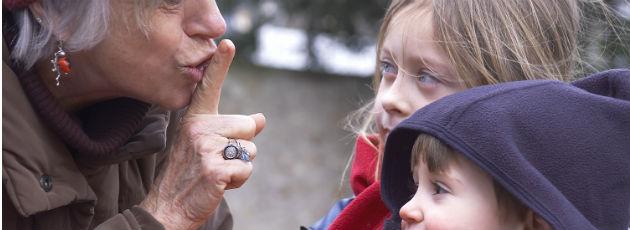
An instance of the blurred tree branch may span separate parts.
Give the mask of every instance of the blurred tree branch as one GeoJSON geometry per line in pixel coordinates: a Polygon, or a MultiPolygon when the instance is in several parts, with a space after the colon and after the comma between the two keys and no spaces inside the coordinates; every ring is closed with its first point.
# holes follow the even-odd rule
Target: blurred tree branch
{"type": "MultiPolygon", "coordinates": [[[[391,0],[223,0],[218,2],[229,23],[237,20],[239,12],[248,12],[252,25],[250,30],[246,32],[239,32],[229,31],[228,36],[237,42],[239,58],[248,57],[256,50],[257,28],[266,23],[304,30],[308,38],[307,47],[309,54],[309,70],[319,71],[321,68],[313,48],[316,36],[324,34],[342,43],[351,49],[358,50],[368,45],[373,45],[376,40],[376,35],[387,6],[391,0]]],[[[630,67],[630,15],[623,17],[617,15],[613,12],[606,13],[600,8],[588,4],[589,0],[582,0],[585,18],[579,40],[582,64],[580,70],[585,73],[597,70],[619,67],[630,67]]],[[[630,14],[630,0],[605,0],[605,4],[620,9],[627,6],[627,14],[630,14]]]]}

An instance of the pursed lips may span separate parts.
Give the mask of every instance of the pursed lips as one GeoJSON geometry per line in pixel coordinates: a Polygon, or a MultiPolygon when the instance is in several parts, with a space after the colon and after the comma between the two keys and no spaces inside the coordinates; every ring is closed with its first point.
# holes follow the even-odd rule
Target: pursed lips
{"type": "Polygon", "coordinates": [[[217,49],[217,47],[214,42],[210,40],[209,44],[209,48],[205,45],[195,48],[197,52],[191,53],[190,57],[191,56],[194,57],[196,56],[198,58],[191,58],[191,62],[183,62],[184,64],[182,66],[186,68],[190,68],[201,69],[205,70],[217,49]]]}
{"type": "Polygon", "coordinates": [[[196,83],[200,82],[201,81],[206,70],[216,50],[216,47],[213,47],[213,49],[202,56],[203,57],[193,59],[197,61],[189,62],[193,64],[187,64],[181,65],[184,67],[181,67],[182,71],[183,72],[187,75],[191,76],[192,80],[196,83]]]}

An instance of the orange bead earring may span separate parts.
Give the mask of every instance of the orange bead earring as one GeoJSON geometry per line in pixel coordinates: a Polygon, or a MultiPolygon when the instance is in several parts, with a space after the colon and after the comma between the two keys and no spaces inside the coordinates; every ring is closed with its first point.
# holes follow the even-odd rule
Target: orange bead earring
{"type": "Polygon", "coordinates": [[[64,42],[60,41],[58,43],[58,49],[54,54],[53,58],[51,60],[52,65],[53,63],[53,67],[52,71],[56,73],[57,75],[55,79],[56,81],[56,85],[59,86],[60,84],[61,76],[67,76],[70,72],[71,70],[70,63],[67,58],[66,54],[62,47],[64,42]]]}

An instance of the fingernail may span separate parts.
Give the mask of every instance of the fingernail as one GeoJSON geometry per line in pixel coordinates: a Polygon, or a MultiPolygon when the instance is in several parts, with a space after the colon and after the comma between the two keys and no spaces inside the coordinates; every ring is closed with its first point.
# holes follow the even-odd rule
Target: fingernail
{"type": "Polygon", "coordinates": [[[226,40],[222,40],[219,45],[219,52],[224,53],[226,53],[228,51],[228,47],[227,42],[226,40]]]}

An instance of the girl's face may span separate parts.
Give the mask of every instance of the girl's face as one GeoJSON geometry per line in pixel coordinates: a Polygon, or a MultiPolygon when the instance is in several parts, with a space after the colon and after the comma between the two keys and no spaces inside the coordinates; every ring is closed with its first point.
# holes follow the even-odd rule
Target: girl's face
{"type": "Polygon", "coordinates": [[[523,229],[524,223],[520,222],[517,218],[501,219],[492,178],[478,167],[467,160],[461,158],[451,163],[442,173],[430,172],[424,162],[415,166],[413,174],[414,180],[417,186],[417,190],[413,198],[402,207],[399,213],[402,219],[401,229],[438,229],[442,230],[457,229],[480,229],[491,230],[514,229],[523,229]]]}
{"type": "Polygon", "coordinates": [[[135,0],[111,0],[111,8],[110,27],[105,39],[93,48],[73,54],[71,58],[75,72],[80,72],[77,76],[95,76],[103,81],[100,93],[114,97],[121,96],[131,97],[143,101],[170,109],[182,108],[188,104],[193,91],[197,83],[201,80],[208,62],[216,50],[216,46],[213,40],[223,35],[226,29],[226,24],[214,0],[189,0],[165,1],[164,5],[151,12],[147,12],[150,27],[147,37],[136,25],[134,20],[133,5],[135,0]]]}
{"type": "Polygon", "coordinates": [[[376,123],[381,139],[385,141],[390,131],[399,123],[417,110],[443,97],[465,89],[464,85],[458,81],[453,69],[445,54],[434,40],[433,35],[432,16],[427,7],[420,8],[412,6],[408,6],[399,12],[391,21],[380,51],[380,68],[382,77],[375,101],[376,123]]]}

